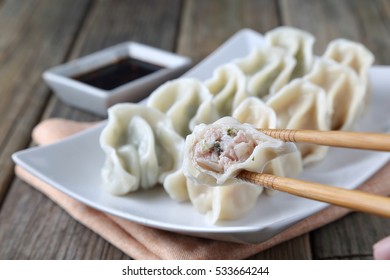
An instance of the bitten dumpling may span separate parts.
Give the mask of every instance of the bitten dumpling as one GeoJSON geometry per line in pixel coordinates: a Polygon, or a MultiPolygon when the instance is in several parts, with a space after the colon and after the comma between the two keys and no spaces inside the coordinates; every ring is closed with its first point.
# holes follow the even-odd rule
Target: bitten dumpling
{"type": "MultiPolygon", "coordinates": [[[[286,129],[299,129],[322,130],[330,130],[330,116],[327,109],[327,105],[326,94],[322,88],[304,79],[295,79],[267,101],[267,105],[271,107],[275,112],[277,116],[277,128],[286,129]]],[[[329,147],[304,143],[296,143],[297,146],[300,151],[304,164],[312,163],[323,159],[326,155],[328,148],[329,147]]]]}
{"type": "Polygon", "coordinates": [[[237,120],[231,117],[225,117],[210,125],[201,124],[196,127],[191,135],[187,136],[185,144],[185,154],[183,166],[183,172],[187,178],[197,183],[213,186],[238,182],[235,177],[243,170],[255,172],[263,172],[272,160],[291,154],[295,155],[296,160],[295,164],[298,171],[302,168],[299,154],[294,143],[287,143],[268,136],[258,131],[252,125],[239,123],[237,120]]]}
{"type": "Polygon", "coordinates": [[[298,175],[302,169],[302,165],[299,153],[293,143],[285,143],[262,134],[249,124],[242,124],[232,117],[225,117],[210,125],[200,125],[196,127],[192,134],[186,138],[185,159],[182,170],[187,178],[187,192],[192,203],[197,210],[206,215],[208,222],[215,223],[225,220],[232,220],[240,218],[247,214],[254,206],[258,198],[263,193],[263,187],[234,178],[242,169],[278,175],[287,174],[293,176],[298,175]],[[279,159],[288,162],[288,166],[280,164],[279,159]],[[287,167],[286,171],[281,169],[287,167]]]}
{"type": "Polygon", "coordinates": [[[265,33],[265,38],[266,42],[269,46],[280,47],[286,50],[288,54],[292,55],[296,60],[296,64],[292,74],[292,78],[300,77],[307,73],[311,68],[314,60],[313,47],[315,40],[314,36],[307,32],[293,27],[282,26],[265,33]]]}
{"type": "Polygon", "coordinates": [[[188,180],[187,185],[188,193],[191,201],[195,208],[201,213],[206,215],[207,221],[213,224],[216,224],[221,221],[234,220],[241,218],[247,214],[254,206],[258,198],[262,193],[264,188],[257,185],[245,182],[238,182],[228,185],[211,187],[204,185],[200,185],[188,180]]]}
{"type": "Polygon", "coordinates": [[[166,177],[180,168],[182,163],[182,157],[181,153],[184,145],[184,139],[174,131],[170,122],[160,111],[140,105],[124,103],[111,107],[108,111],[108,121],[100,136],[100,145],[104,152],[106,157],[104,165],[102,169],[103,187],[109,192],[116,195],[122,195],[140,188],[146,189],[153,187],[159,183],[163,184],[166,177]]]}

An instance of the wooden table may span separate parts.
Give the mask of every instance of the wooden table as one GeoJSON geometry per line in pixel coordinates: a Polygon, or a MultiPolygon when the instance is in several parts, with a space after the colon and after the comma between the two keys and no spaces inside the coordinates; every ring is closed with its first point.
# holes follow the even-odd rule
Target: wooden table
{"type": "MultiPolygon", "coordinates": [[[[42,72],[51,67],[126,40],[133,40],[192,57],[196,63],[201,60],[237,31],[243,28],[251,28],[262,33],[280,25],[290,25],[307,30],[317,37],[315,52],[320,55],[331,38],[343,37],[362,42],[376,55],[376,64],[390,64],[390,0],[357,1],[255,0],[238,1],[234,0],[211,1],[207,0],[145,0],[103,1],[81,0],[0,0],[0,194],[0,259],[129,259],[122,252],[76,221],[49,199],[14,176],[11,154],[31,145],[31,129],[44,118],[57,117],[83,121],[92,121],[100,118],[70,107],[58,100],[41,79],[42,72]]],[[[353,213],[336,222],[270,249],[252,257],[257,259],[372,259],[372,244],[390,233],[390,220],[364,214],[353,213]]]]}

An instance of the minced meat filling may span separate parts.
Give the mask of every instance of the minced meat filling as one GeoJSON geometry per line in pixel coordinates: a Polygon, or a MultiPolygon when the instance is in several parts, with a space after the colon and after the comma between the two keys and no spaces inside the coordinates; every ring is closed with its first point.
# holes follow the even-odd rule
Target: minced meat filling
{"type": "Polygon", "coordinates": [[[238,130],[234,128],[229,128],[225,129],[221,128],[206,130],[202,139],[196,144],[194,153],[195,159],[200,166],[206,169],[219,173],[223,173],[234,163],[246,161],[252,153],[256,145],[256,141],[244,134],[246,133],[241,130],[238,130]]]}

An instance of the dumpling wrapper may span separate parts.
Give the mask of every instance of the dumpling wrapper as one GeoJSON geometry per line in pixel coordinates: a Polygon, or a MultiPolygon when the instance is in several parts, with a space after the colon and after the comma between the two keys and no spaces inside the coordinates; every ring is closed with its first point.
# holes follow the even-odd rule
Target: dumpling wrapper
{"type": "MultiPolygon", "coordinates": [[[[327,101],[325,92],[322,88],[304,79],[295,79],[267,101],[267,105],[271,107],[275,112],[277,116],[277,128],[284,129],[297,129],[320,130],[330,130],[330,115],[327,109],[327,101]]],[[[296,143],[297,146],[300,151],[304,165],[310,164],[321,160],[327,155],[328,147],[319,145],[303,143],[296,143]]]]}
{"type": "Polygon", "coordinates": [[[204,185],[200,185],[196,184],[190,180],[188,180],[187,184],[189,196],[192,203],[199,212],[206,215],[206,218],[210,223],[215,224],[221,221],[234,220],[241,218],[247,214],[254,206],[258,198],[261,194],[264,188],[260,186],[245,182],[236,182],[235,184],[212,187],[204,185]]]}
{"type": "Polygon", "coordinates": [[[309,72],[313,64],[314,58],[313,47],[315,40],[314,36],[307,32],[296,28],[286,26],[282,26],[274,29],[265,33],[265,38],[267,45],[275,47],[281,47],[296,59],[296,64],[291,76],[294,78],[301,77],[308,72],[309,72]]]}
{"type": "Polygon", "coordinates": [[[190,124],[193,118],[203,121],[210,119],[211,122],[218,118],[218,117],[212,108],[207,108],[201,105],[207,101],[211,101],[212,96],[203,83],[196,79],[190,78],[182,78],[170,81],[169,81],[157,88],[149,97],[146,106],[157,109],[165,114],[171,121],[175,130],[183,137],[187,136],[191,131],[190,124]],[[200,114],[204,114],[201,116],[197,116],[200,114]]]}
{"type": "Polygon", "coordinates": [[[348,130],[352,129],[357,120],[363,113],[367,105],[367,93],[365,84],[360,81],[358,76],[350,67],[341,64],[329,59],[323,58],[319,58],[316,62],[312,70],[303,78],[320,87],[325,91],[327,99],[327,107],[328,111],[331,116],[331,130],[348,130]]]}
{"type": "Polygon", "coordinates": [[[242,71],[244,73],[247,80],[246,85],[246,89],[249,94],[263,99],[275,93],[291,79],[291,75],[296,64],[295,59],[280,48],[272,47],[264,47],[255,49],[246,57],[233,61],[242,71]]]}
{"type": "Polygon", "coordinates": [[[348,66],[353,69],[364,83],[368,83],[369,69],[373,63],[375,59],[373,54],[363,45],[359,43],[345,39],[337,39],[330,42],[327,47],[323,55],[324,59],[325,58],[331,59],[341,64],[348,66]]]}
{"type": "Polygon", "coordinates": [[[217,110],[220,117],[229,116],[231,115],[233,111],[241,102],[244,99],[248,96],[245,89],[245,83],[246,81],[245,76],[241,70],[235,65],[231,63],[229,63],[221,66],[216,69],[213,74],[213,77],[205,81],[205,85],[209,90],[213,97],[212,101],[214,105],[217,110]]]}
{"type": "Polygon", "coordinates": [[[163,184],[166,177],[170,174],[180,169],[182,162],[182,151],[185,140],[174,131],[170,122],[160,111],[140,105],[127,103],[112,106],[108,111],[108,121],[100,136],[100,145],[106,156],[105,162],[102,171],[103,185],[104,189],[110,193],[117,195],[122,195],[140,188],[146,189],[154,187],[159,183],[163,184]]]}
{"type": "Polygon", "coordinates": [[[276,128],[277,120],[276,114],[272,108],[267,105],[260,99],[256,97],[248,97],[242,101],[238,107],[233,111],[232,117],[236,119],[241,123],[247,123],[252,125],[257,128],[276,128]]]}
{"type": "Polygon", "coordinates": [[[170,197],[172,199],[176,201],[183,202],[188,200],[189,198],[187,182],[187,180],[184,174],[182,169],[180,167],[180,169],[171,174],[168,175],[165,180],[163,185],[166,192],[170,197]]]}

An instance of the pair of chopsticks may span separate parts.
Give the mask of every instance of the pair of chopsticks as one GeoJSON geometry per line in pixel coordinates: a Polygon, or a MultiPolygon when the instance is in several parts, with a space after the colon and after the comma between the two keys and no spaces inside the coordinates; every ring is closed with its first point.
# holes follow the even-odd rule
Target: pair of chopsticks
{"type": "MultiPolygon", "coordinates": [[[[390,218],[390,198],[364,192],[357,190],[349,190],[327,185],[267,174],[242,171],[238,176],[240,179],[272,189],[289,193],[293,195],[324,202],[355,210],[378,215],[390,218]]],[[[299,142],[310,143],[328,146],[360,149],[380,151],[390,151],[390,134],[369,133],[359,132],[329,131],[297,130],[271,129],[260,129],[258,130],[272,137],[288,142],[299,142]]]]}

